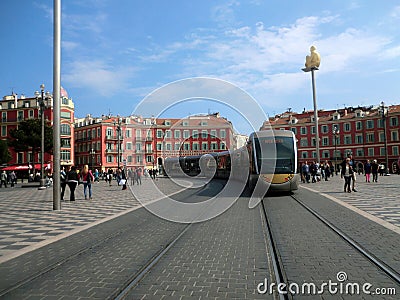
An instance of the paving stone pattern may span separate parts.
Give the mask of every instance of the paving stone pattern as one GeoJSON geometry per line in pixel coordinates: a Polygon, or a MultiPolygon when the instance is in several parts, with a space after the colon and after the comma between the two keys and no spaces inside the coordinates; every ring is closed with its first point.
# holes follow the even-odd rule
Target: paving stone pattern
{"type": "Polygon", "coordinates": [[[126,299],[268,299],[268,295],[259,295],[256,289],[258,284],[270,277],[267,258],[266,247],[259,208],[248,210],[248,199],[244,198],[236,202],[228,211],[214,219],[198,224],[194,224],[146,276],[126,299]]]}
{"type": "MultiPolygon", "coordinates": [[[[344,283],[370,283],[375,287],[396,287],[399,292],[400,286],[395,283],[357,251],[292,199],[288,197],[271,197],[264,200],[271,223],[273,234],[279,250],[287,278],[287,283],[295,283],[299,285],[306,283],[314,283],[318,287],[329,280],[339,283],[336,276],[340,272],[346,272],[348,279],[344,283]]],[[[326,293],[320,296],[316,295],[299,295],[294,298],[309,299],[324,299],[331,296],[335,298],[352,299],[378,299],[368,295],[351,296],[343,294],[331,295],[325,289],[326,293]]],[[[385,295],[385,299],[397,299],[385,295]]]]}

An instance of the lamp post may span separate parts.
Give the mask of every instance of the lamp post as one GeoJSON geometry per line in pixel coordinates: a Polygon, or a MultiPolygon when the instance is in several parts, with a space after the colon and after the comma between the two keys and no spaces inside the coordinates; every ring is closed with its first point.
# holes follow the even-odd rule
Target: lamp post
{"type": "Polygon", "coordinates": [[[118,118],[118,122],[115,122],[114,120],[114,126],[116,126],[117,136],[117,164],[118,170],[120,167],[120,134],[121,130],[122,118],[118,118]]]}
{"type": "Polygon", "coordinates": [[[93,165],[94,157],[96,153],[94,149],[92,148],[89,152],[89,153],[91,157],[90,163],[90,167],[91,171],[93,169],[93,165]]]}
{"type": "Polygon", "coordinates": [[[339,134],[339,130],[337,126],[334,126],[333,128],[334,140],[335,150],[334,154],[335,160],[335,173],[337,176],[338,171],[337,170],[337,135],[339,134]]]}
{"type": "Polygon", "coordinates": [[[313,103],[314,107],[314,117],[315,127],[316,149],[316,159],[318,163],[320,163],[319,134],[318,115],[317,104],[316,95],[315,80],[314,71],[319,70],[318,68],[320,64],[320,56],[318,52],[316,52],[316,47],[311,45],[310,49],[311,55],[306,56],[306,59],[305,68],[301,69],[305,72],[311,72],[312,78],[313,103]]]}
{"type": "Polygon", "coordinates": [[[386,120],[388,113],[388,108],[382,100],[380,107],[379,108],[379,109],[382,116],[382,120],[384,129],[384,140],[385,158],[385,164],[386,162],[385,173],[388,174],[389,172],[389,163],[388,158],[387,139],[387,129],[386,120]]]}
{"type": "Polygon", "coordinates": [[[39,104],[40,109],[41,123],[41,151],[40,155],[41,165],[41,171],[40,184],[39,189],[42,190],[42,189],[46,189],[45,183],[46,181],[44,177],[44,152],[45,136],[44,115],[45,104],[44,100],[46,95],[46,100],[49,98],[50,94],[47,90],[45,94],[44,92],[45,86],[46,85],[42,84],[40,86],[41,92],[37,91],[35,92],[35,96],[39,104]]]}

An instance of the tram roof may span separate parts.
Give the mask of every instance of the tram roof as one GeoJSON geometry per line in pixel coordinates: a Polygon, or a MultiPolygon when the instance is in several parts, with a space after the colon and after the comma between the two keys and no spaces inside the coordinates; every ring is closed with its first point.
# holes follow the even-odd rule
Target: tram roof
{"type": "Polygon", "coordinates": [[[257,131],[252,133],[249,138],[249,139],[253,137],[254,135],[258,137],[265,137],[278,136],[283,137],[281,136],[288,137],[293,137],[293,132],[289,130],[260,130],[262,131],[257,131]]]}

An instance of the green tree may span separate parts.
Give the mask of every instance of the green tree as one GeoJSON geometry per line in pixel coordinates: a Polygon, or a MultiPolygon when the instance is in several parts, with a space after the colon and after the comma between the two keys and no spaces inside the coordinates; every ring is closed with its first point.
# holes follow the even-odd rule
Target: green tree
{"type": "Polygon", "coordinates": [[[9,150],[7,140],[0,140],[0,164],[8,163],[12,158],[11,154],[9,150]]]}
{"type": "MultiPolygon", "coordinates": [[[[16,152],[24,152],[31,151],[34,158],[36,153],[40,152],[41,144],[41,119],[27,119],[22,121],[18,124],[18,128],[11,129],[9,133],[11,138],[10,145],[16,152]]],[[[53,130],[49,123],[45,121],[44,150],[45,153],[52,153],[53,145],[53,130]]]]}

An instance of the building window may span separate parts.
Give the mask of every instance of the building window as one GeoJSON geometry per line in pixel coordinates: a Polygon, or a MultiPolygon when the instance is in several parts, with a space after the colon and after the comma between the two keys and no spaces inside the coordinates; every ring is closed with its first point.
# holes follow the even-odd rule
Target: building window
{"type": "Polygon", "coordinates": [[[225,142],[221,142],[220,145],[220,150],[225,150],[226,149],[226,145],[225,142]]]}
{"type": "Polygon", "coordinates": [[[361,130],[362,128],[362,122],[361,121],[357,121],[356,124],[356,130],[361,130]]]}
{"type": "Polygon", "coordinates": [[[194,139],[198,139],[198,130],[192,130],[192,138],[194,139]]]}
{"type": "Polygon", "coordinates": [[[165,138],[171,138],[171,130],[166,130],[165,133],[165,138]]]}
{"type": "Polygon", "coordinates": [[[34,118],[34,110],[29,110],[28,115],[28,117],[31,118],[29,119],[34,118]]]}
{"type": "Polygon", "coordinates": [[[362,149],[356,149],[356,156],[361,157],[365,156],[364,155],[364,150],[362,149]]]}
{"type": "Polygon", "coordinates": [[[375,155],[374,152],[374,148],[368,148],[368,155],[369,157],[373,157],[375,155]]]}
{"type": "Polygon", "coordinates": [[[307,151],[303,151],[302,154],[302,158],[308,158],[308,152],[307,151]]]}
{"type": "Polygon", "coordinates": [[[317,139],[313,138],[311,140],[311,145],[314,147],[316,147],[316,140],[317,139]]]}
{"type": "Polygon", "coordinates": [[[366,138],[366,142],[369,143],[374,142],[374,133],[367,133],[366,138]]]}
{"type": "Polygon", "coordinates": [[[379,132],[379,142],[384,142],[385,140],[385,136],[384,132],[379,132]]]}
{"type": "Polygon", "coordinates": [[[309,146],[308,145],[308,140],[306,138],[302,138],[300,141],[300,146],[305,147],[309,146]]]}
{"type": "Polygon", "coordinates": [[[398,126],[398,118],[396,117],[391,117],[390,120],[390,126],[398,126]]]}
{"type": "Polygon", "coordinates": [[[374,127],[374,121],[372,120],[367,120],[366,124],[366,128],[369,129],[373,129],[374,127]]]}
{"type": "Polygon", "coordinates": [[[322,153],[322,157],[325,158],[329,158],[330,156],[330,152],[328,150],[324,150],[322,153]]]}
{"type": "Polygon", "coordinates": [[[297,134],[297,128],[296,127],[292,127],[291,130],[294,134],[297,134]]]}
{"type": "Polygon", "coordinates": [[[322,142],[322,146],[328,146],[329,144],[329,138],[327,137],[323,137],[322,142]]]}
{"type": "Polygon", "coordinates": [[[180,144],[179,143],[175,143],[174,145],[174,149],[175,151],[179,151],[180,149],[180,144]]]}
{"type": "Polygon", "coordinates": [[[62,118],[67,119],[71,119],[71,112],[69,112],[61,111],[60,116],[62,118]]]}
{"type": "Polygon", "coordinates": [[[2,112],[2,122],[7,122],[7,112],[2,112]]]}
{"type": "Polygon", "coordinates": [[[350,135],[349,136],[345,136],[344,139],[344,144],[347,145],[352,144],[352,139],[350,135]]]}
{"type": "Polygon", "coordinates": [[[216,142],[212,142],[211,145],[211,150],[218,150],[218,147],[216,142]]]}
{"type": "Polygon", "coordinates": [[[208,131],[206,130],[202,130],[202,138],[205,139],[208,137],[208,131]]]}
{"type": "Polygon", "coordinates": [[[136,129],[136,133],[134,134],[136,134],[136,138],[139,138],[140,140],[141,136],[141,129],[136,129]]]}
{"type": "Polygon", "coordinates": [[[23,111],[18,111],[18,113],[17,118],[19,122],[23,120],[24,118],[24,116],[23,111]]]}
{"type": "Polygon", "coordinates": [[[7,136],[7,126],[2,126],[1,136],[2,135],[3,136],[7,136]]]}
{"type": "Polygon", "coordinates": [[[306,135],[307,133],[307,128],[305,127],[301,127],[300,130],[301,135],[306,135]]]}
{"type": "Polygon", "coordinates": [[[224,129],[221,129],[220,132],[220,138],[224,139],[225,137],[226,139],[226,133],[224,129]]]}
{"type": "Polygon", "coordinates": [[[171,143],[166,143],[166,149],[167,151],[171,151],[172,150],[172,146],[171,143]]]}
{"type": "Polygon", "coordinates": [[[61,138],[61,147],[63,147],[70,148],[71,146],[70,138],[61,138]]]}
{"type": "Polygon", "coordinates": [[[131,163],[132,161],[132,156],[130,155],[128,156],[127,157],[127,162],[131,163]]]}
{"type": "Polygon", "coordinates": [[[189,122],[187,121],[183,121],[182,125],[185,126],[189,126],[189,122]]]}
{"type": "Polygon", "coordinates": [[[157,130],[157,138],[162,138],[163,137],[163,133],[162,130],[157,130]]]}
{"type": "Polygon", "coordinates": [[[356,144],[362,144],[363,142],[363,136],[361,135],[356,135],[356,144]]]}
{"type": "Polygon", "coordinates": [[[386,155],[385,150],[385,148],[384,147],[380,147],[380,156],[382,156],[386,155]]]}
{"type": "Polygon", "coordinates": [[[125,132],[126,137],[129,138],[131,137],[131,129],[127,129],[125,132]]]}
{"type": "Polygon", "coordinates": [[[132,150],[132,143],[131,142],[127,142],[126,145],[126,149],[128,150],[132,150]]]}
{"type": "Polygon", "coordinates": [[[142,156],[138,155],[136,157],[136,163],[142,163],[142,156]]]}
{"type": "Polygon", "coordinates": [[[398,146],[392,146],[392,155],[397,156],[399,155],[399,150],[398,146]]]}
{"type": "Polygon", "coordinates": [[[311,134],[315,134],[315,126],[311,126],[311,134]]]}
{"type": "Polygon", "coordinates": [[[175,130],[174,133],[174,138],[178,139],[181,138],[181,131],[179,130],[175,130]]]}
{"type": "Polygon", "coordinates": [[[18,154],[17,152],[17,162],[18,164],[22,164],[23,162],[23,153],[19,152],[18,154]]]}
{"type": "Polygon", "coordinates": [[[190,151],[190,144],[188,143],[184,143],[184,150],[186,151],[190,151]]]}
{"type": "Polygon", "coordinates": [[[136,151],[141,151],[142,149],[142,144],[140,143],[136,143],[136,151]]]}
{"type": "Polygon", "coordinates": [[[198,151],[199,149],[199,143],[195,142],[194,144],[193,142],[193,149],[194,151],[198,151]]]}
{"type": "Polygon", "coordinates": [[[398,136],[398,132],[396,131],[392,131],[391,134],[391,141],[398,141],[399,140],[398,136]]]}
{"type": "Polygon", "coordinates": [[[349,132],[351,129],[351,124],[349,123],[345,123],[344,126],[344,131],[349,132]]]}
{"type": "Polygon", "coordinates": [[[328,126],[327,125],[323,125],[322,128],[322,133],[328,133],[328,126]]]}
{"type": "MultiPolygon", "coordinates": [[[[161,143],[157,143],[157,150],[160,151],[162,150],[162,144],[161,143]]],[[[149,149],[146,150],[149,152],[149,149]]]]}
{"type": "Polygon", "coordinates": [[[183,133],[183,137],[186,139],[188,139],[190,135],[189,130],[184,130],[183,133]]]}
{"type": "Polygon", "coordinates": [[[153,162],[153,156],[149,155],[146,156],[146,161],[149,163],[153,162]]]}
{"type": "Polygon", "coordinates": [[[201,121],[201,126],[207,126],[208,125],[207,121],[201,121]]]}
{"type": "Polygon", "coordinates": [[[207,142],[203,142],[202,145],[202,150],[208,150],[208,143],[207,142]]]}
{"type": "Polygon", "coordinates": [[[211,138],[216,138],[217,136],[216,130],[211,130],[210,134],[211,136],[211,138]]]}
{"type": "Polygon", "coordinates": [[[63,160],[71,160],[71,154],[69,150],[61,150],[60,155],[60,159],[63,160]]]}
{"type": "Polygon", "coordinates": [[[312,158],[316,158],[316,152],[314,151],[312,151],[312,158]]]}

